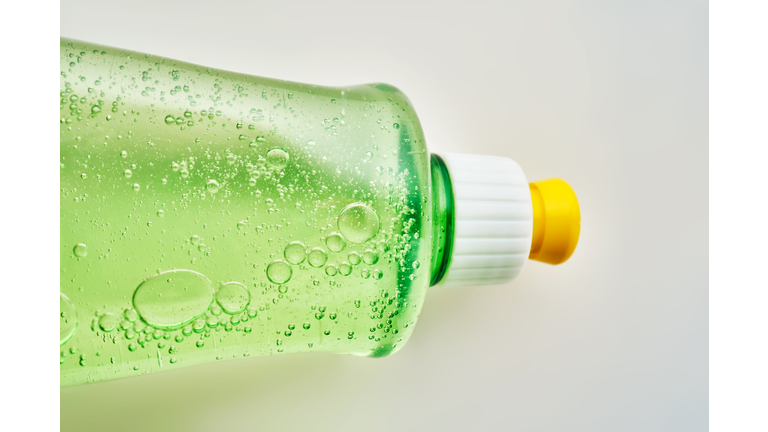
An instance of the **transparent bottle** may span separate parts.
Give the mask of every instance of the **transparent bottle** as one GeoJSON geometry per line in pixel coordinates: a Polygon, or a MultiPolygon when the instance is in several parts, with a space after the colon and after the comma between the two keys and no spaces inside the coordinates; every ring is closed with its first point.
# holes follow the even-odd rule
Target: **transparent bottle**
{"type": "Polygon", "coordinates": [[[323,87],[238,74],[129,51],[61,39],[60,146],[60,292],[60,377],[62,386],[97,382],[212,362],[283,353],[322,351],[379,357],[396,352],[409,339],[429,286],[501,283],[513,279],[529,256],[550,263],[564,262],[574,250],[579,235],[579,209],[571,188],[558,179],[529,185],[518,165],[509,159],[469,155],[429,155],[416,113],[407,97],[385,83],[344,87],[323,87]]]}

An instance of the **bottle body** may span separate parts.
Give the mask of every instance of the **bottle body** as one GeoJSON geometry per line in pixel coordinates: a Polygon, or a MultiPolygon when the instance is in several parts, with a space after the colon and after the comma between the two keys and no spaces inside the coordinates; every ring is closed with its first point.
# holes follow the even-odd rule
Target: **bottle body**
{"type": "Polygon", "coordinates": [[[344,88],[319,87],[237,74],[146,55],[62,39],[61,44],[61,197],[60,202],[61,386],[108,380],[187,366],[252,356],[318,351],[382,357],[399,349],[409,338],[430,283],[433,225],[429,159],[419,121],[406,96],[388,85],[367,85],[344,88]]]}

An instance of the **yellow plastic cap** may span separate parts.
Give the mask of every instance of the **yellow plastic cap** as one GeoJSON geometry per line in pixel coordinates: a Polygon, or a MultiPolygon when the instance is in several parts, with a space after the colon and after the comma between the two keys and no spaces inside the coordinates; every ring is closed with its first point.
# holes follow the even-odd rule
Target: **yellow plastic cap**
{"type": "Polygon", "coordinates": [[[558,178],[553,178],[537,182],[529,183],[532,200],[533,212],[533,234],[529,259],[555,265],[563,263],[571,257],[577,245],[580,232],[580,211],[576,195],[568,183],[558,178]]]}

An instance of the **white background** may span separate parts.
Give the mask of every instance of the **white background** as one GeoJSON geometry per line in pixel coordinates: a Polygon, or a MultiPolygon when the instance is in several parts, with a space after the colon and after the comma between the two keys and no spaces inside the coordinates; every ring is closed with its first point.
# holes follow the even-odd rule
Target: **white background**
{"type": "Polygon", "coordinates": [[[508,156],[518,161],[531,181],[557,176],[571,183],[579,198],[582,215],[581,242],[569,263],[555,267],[531,261],[517,280],[507,285],[430,291],[412,340],[392,358],[372,359],[325,354],[308,354],[244,360],[60,390],[62,431],[211,430],[354,430],[691,431],[708,430],[708,239],[708,4],[704,1],[679,1],[375,2],[140,1],[118,2],[62,0],[61,36],[149,53],[233,71],[323,85],[387,82],[405,91],[417,109],[431,150],[508,156]]]}

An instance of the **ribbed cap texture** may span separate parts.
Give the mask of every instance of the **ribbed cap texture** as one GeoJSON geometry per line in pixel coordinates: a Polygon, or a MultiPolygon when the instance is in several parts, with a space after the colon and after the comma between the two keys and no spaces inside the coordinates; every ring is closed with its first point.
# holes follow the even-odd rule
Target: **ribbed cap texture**
{"type": "Polygon", "coordinates": [[[464,286],[501,284],[511,281],[519,274],[528,258],[532,239],[533,215],[530,190],[525,174],[521,168],[514,160],[502,157],[466,154],[439,153],[447,165],[452,184],[454,200],[455,228],[451,262],[446,275],[438,286],[464,286]]]}

